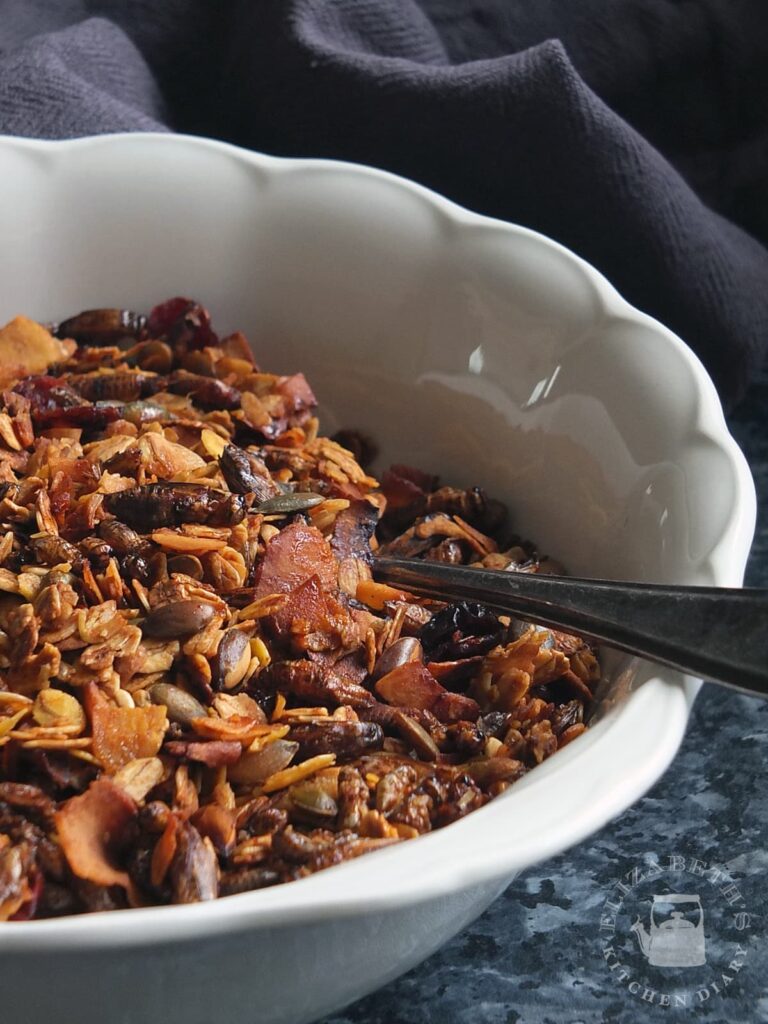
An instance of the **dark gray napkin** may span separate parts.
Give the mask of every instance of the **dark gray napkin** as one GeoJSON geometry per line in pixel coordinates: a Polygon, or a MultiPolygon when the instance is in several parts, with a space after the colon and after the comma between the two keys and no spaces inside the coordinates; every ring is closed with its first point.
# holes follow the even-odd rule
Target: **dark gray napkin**
{"type": "Polygon", "coordinates": [[[629,299],[676,330],[700,354],[728,403],[740,396],[768,347],[768,204],[768,12],[764,0],[279,0],[0,0],[0,132],[54,138],[113,131],[173,129],[210,135],[276,154],[326,156],[370,163],[407,175],[476,210],[537,228],[571,247],[602,270],[629,299]]]}

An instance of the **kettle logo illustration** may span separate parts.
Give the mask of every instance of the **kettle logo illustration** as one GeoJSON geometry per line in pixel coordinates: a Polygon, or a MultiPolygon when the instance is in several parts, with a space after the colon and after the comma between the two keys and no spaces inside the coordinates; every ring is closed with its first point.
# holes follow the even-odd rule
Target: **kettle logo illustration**
{"type": "Polygon", "coordinates": [[[600,954],[611,980],[630,998],[660,1007],[696,1008],[737,991],[753,945],[759,940],[761,917],[752,911],[746,897],[746,885],[757,885],[756,880],[735,878],[723,864],[709,863],[689,853],[672,853],[660,856],[650,851],[630,865],[611,884],[601,908],[598,927],[600,954]]]}
{"type": "Polygon", "coordinates": [[[704,914],[700,896],[696,894],[672,894],[653,895],[650,913],[650,933],[638,916],[631,928],[637,939],[641,952],[650,965],[660,967],[699,967],[706,963],[705,937],[703,924],[704,914]]]}

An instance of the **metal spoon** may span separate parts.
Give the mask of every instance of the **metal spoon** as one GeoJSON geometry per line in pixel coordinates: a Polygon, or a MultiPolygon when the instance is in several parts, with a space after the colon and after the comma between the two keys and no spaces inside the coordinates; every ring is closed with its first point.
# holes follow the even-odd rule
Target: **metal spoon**
{"type": "Polygon", "coordinates": [[[706,679],[768,698],[768,590],[680,586],[585,579],[461,567],[426,561],[377,558],[373,569],[378,581],[446,601],[468,599],[533,622],[582,635],[699,678],[706,679]]]}

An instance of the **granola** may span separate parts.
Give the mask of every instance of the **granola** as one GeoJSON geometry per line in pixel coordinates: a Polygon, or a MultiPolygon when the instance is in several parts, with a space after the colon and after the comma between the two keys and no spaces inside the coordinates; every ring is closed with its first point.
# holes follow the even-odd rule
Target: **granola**
{"type": "Polygon", "coordinates": [[[285,882],[449,824],[480,807],[579,734],[600,672],[594,648],[580,638],[512,620],[473,603],[441,604],[374,581],[373,552],[524,572],[559,571],[507,530],[505,508],[478,488],[441,487],[436,477],[402,464],[391,467],[378,482],[367,470],[375,451],[370,440],[348,429],[332,439],[319,434],[315,396],[301,372],[286,376],[261,372],[242,333],[218,337],[203,306],[179,297],[155,307],[147,317],[116,309],[87,311],[49,328],[19,316],[0,331],[0,920],[21,920],[97,910],[199,901],[285,882]]]}

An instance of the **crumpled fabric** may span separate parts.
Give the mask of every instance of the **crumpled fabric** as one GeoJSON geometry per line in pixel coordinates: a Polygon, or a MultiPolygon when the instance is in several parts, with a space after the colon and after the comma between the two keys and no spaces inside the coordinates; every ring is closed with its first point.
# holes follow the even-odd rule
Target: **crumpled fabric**
{"type": "Polygon", "coordinates": [[[768,19],[764,0],[232,0],[226,4],[189,0],[0,0],[0,133],[58,139],[105,132],[170,130],[211,136],[277,155],[329,157],[371,164],[408,176],[477,211],[537,229],[570,247],[601,270],[628,300],[675,330],[702,358],[727,405],[739,398],[761,364],[768,341],[768,19]]]}

